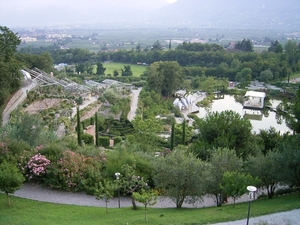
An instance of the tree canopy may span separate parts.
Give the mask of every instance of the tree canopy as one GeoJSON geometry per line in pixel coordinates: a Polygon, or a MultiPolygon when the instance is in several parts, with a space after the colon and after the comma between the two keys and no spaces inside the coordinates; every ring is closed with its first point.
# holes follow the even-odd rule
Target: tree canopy
{"type": "Polygon", "coordinates": [[[2,191],[7,195],[9,207],[10,205],[10,201],[9,194],[13,194],[15,191],[19,189],[25,180],[25,179],[22,174],[16,166],[12,164],[5,161],[0,164],[0,191],[2,191]]]}
{"type": "Polygon", "coordinates": [[[234,150],[231,150],[227,148],[218,148],[216,149],[212,149],[211,157],[208,160],[208,161],[210,165],[210,171],[211,179],[209,180],[207,184],[208,188],[208,193],[214,196],[216,200],[217,206],[221,206],[223,204],[223,200],[226,193],[222,190],[221,186],[223,182],[223,176],[225,172],[240,171],[241,171],[243,162],[241,158],[237,157],[237,156],[234,150]]]}
{"type": "Polygon", "coordinates": [[[177,89],[181,88],[184,80],[184,74],[182,69],[178,62],[174,61],[163,61],[165,62],[159,61],[161,62],[156,62],[150,65],[147,69],[146,74],[148,77],[148,85],[151,90],[155,90],[158,93],[164,95],[162,96],[170,97],[177,89]]]}
{"type": "Polygon", "coordinates": [[[230,110],[228,110],[221,112],[214,112],[210,113],[203,119],[198,120],[197,123],[200,131],[199,136],[199,141],[204,142],[208,149],[212,149],[214,147],[219,147],[224,148],[235,149],[236,153],[240,158],[241,155],[244,159],[249,153],[248,148],[249,141],[252,135],[251,130],[252,126],[249,120],[241,117],[238,113],[230,110]]]}
{"type": "Polygon", "coordinates": [[[241,40],[243,41],[239,41],[235,44],[235,48],[243,51],[249,52],[253,52],[253,45],[251,41],[252,40],[246,39],[241,40]]]}
{"type": "Polygon", "coordinates": [[[20,38],[7,27],[0,26],[0,69],[1,73],[0,80],[0,106],[4,104],[5,100],[8,98],[10,94],[18,90],[21,84],[21,75],[19,71],[21,67],[21,63],[15,59],[15,55],[17,47],[20,43],[20,38]]]}
{"type": "Polygon", "coordinates": [[[177,148],[166,156],[165,158],[159,158],[154,161],[154,167],[155,171],[153,179],[157,188],[161,188],[165,190],[167,196],[171,197],[175,204],[177,208],[181,208],[183,203],[186,202],[192,203],[197,201],[202,196],[206,193],[206,183],[209,178],[208,169],[207,171],[208,166],[206,163],[196,158],[194,154],[188,152],[183,148],[177,148]]]}

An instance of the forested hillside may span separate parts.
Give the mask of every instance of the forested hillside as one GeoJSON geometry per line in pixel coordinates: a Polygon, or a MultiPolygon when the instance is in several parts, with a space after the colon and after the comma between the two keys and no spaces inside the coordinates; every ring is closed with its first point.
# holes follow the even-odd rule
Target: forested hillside
{"type": "MultiPolygon", "coordinates": [[[[139,62],[149,65],[158,61],[177,61],[184,70],[186,77],[209,76],[227,78],[232,81],[236,80],[236,74],[247,68],[251,69],[252,79],[261,79],[261,73],[265,71],[269,70],[273,73],[268,80],[273,80],[282,79],[295,72],[300,70],[300,65],[299,61],[300,57],[300,45],[293,41],[289,41],[283,47],[278,41],[273,43],[269,50],[264,52],[255,52],[249,39],[236,43],[236,47],[229,46],[226,48],[216,44],[186,43],[186,42],[171,50],[158,48],[144,49],[137,48],[137,49],[93,53],[83,49],[67,49],[63,50],[52,48],[40,48],[41,52],[48,50],[55,63],[82,64],[96,64],[100,62],[110,61],[124,63],[130,63],[135,64],[139,62]],[[249,48],[243,48],[243,43],[249,43],[249,48]],[[241,48],[237,49],[240,43],[241,48]]],[[[23,53],[38,53],[38,49],[25,48],[20,50],[23,53]]]]}

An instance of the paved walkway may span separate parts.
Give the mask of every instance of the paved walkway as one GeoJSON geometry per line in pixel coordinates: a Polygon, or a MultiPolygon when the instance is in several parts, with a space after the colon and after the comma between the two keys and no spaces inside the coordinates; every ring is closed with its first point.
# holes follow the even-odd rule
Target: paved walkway
{"type": "Polygon", "coordinates": [[[131,121],[133,120],[136,114],[136,112],[138,105],[138,98],[140,93],[142,89],[140,86],[138,89],[130,91],[132,92],[131,95],[132,96],[131,99],[131,109],[128,115],[128,120],[131,121]]]}
{"type": "Polygon", "coordinates": [[[10,117],[10,113],[21,103],[27,98],[27,92],[35,88],[36,86],[36,84],[34,83],[29,84],[31,85],[27,85],[23,87],[18,91],[17,95],[21,94],[19,95],[21,96],[16,96],[17,100],[16,98],[15,100],[13,96],[11,100],[12,101],[14,102],[10,102],[7,104],[7,108],[5,108],[5,109],[2,116],[2,124],[3,126],[9,122],[10,117]]]}
{"type": "MultiPolygon", "coordinates": [[[[86,206],[92,206],[105,207],[105,200],[96,200],[95,196],[87,195],[83,193],[76,193],[66,192],[44,188],[36,184],[30,183],[26,183],[20,190],[16,191],[14,195],[19,197],[41,201],[45,202],[49,202],[61,204],[79,205],[86,206]]],[[[249,225],[300,225],[300,209],[258,217],[253,218],[251,216],[249,220],[249,225]]],[[[204,207],[215,206],[215,201],[211,198],[206,196],[203,202],[194,205],[184,204],[183,207],[190,208],[197,208],[204,207]]],[[[160,198],[156,204],[152,207],[159,208],[175,208],[175,204],[168,198],[160,198]]],[[[121,207],[132,207],[131,199],[127,197],[120,197],[120,203],[121,207]]],[[[231,222],[227,222],[215,224],[216,225],[237,225],[246,224],[246,217],[244,220],[240,220],[231,222]]],[[[109,201],[108,207],[113,208],[118,208],[118,198],[114,198],[109,201]]],[[[247,196],[243,196],[239,201],[241,202],[247,200],[247,196]]],[[[138,206],[142,204],[137,203],[138,206]]]]}

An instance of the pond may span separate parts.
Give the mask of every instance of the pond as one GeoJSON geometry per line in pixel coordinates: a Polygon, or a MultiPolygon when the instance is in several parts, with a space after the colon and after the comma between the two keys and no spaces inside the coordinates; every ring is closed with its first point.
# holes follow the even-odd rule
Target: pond
{"type": "MultiPolygon", "coordinates": [[[[247,117],[250,121],[253,127],[252,131],[258,133],[262,129],[268,129],[271,127],[273,127],[282,134],[291,131],[286,125],[284,118],[282,116],[276,115],[276,112],[270,110],[265,108],[264,110],[258,110],[244,109],[242,104],[235,100],[234,96],[228,95],[224,95],[224,98],[214,100],[209,108],[205,108],[199,107],[199,111],[196,115],[201,118],[204,118],[208,112],[221,112],[226,110],[230,110],[234,111],[238,113],[243,117],[247,117]]],[[[269,101],[271,102],[272,108],[276,108],[281,101],[273,99],[269,101]]]]}

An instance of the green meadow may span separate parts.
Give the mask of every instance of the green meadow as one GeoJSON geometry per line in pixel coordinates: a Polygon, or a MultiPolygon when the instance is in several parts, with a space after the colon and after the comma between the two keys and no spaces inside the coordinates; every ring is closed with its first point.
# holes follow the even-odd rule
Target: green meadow
{"type": "MultiPolygon", "coordinates": [[[[68,224],[77,225],[118,225],[122,224],[127,225],[191,225],[209,224],[242,219],[247,219],[248,206],[247,202],[234,205],[224,205],[221,207],[197,208],[184,208],[180,209],[170,208],[149,208],[147,211],[147,221],[144,217],[144,208],[140,207],[137,211],[130,208],[109,208],[107,215],[104,207],[91,207],[70,205],[54,204],[19,198],[11,196],[11,205],[9,208],[5,194],[0,194],[0,225],[41,225],[39,224],[47,225],[70,225],[68,224]]],[[[251,207],[250,222],[252,217],[255,217],[268,214],[296,209],[300,209],[300,195],[295,193],[269,199],[264,198],[256,200],[251,203],[251,207]]]]}
{"type": "Polygon", "coordinates": [[[113,71],[116,70],[119,72],[119,77],[121,74],[121,69],[125,70],[124,69],[124,65],[130,65],[134,77],[138,77],[143,74],[144,71],[146,70],[147,66],[135,64],[121,63],[103,63],[104,68],[106,68],[105,74],[107,75],[110,74],[113,76],[113,71]]]}

